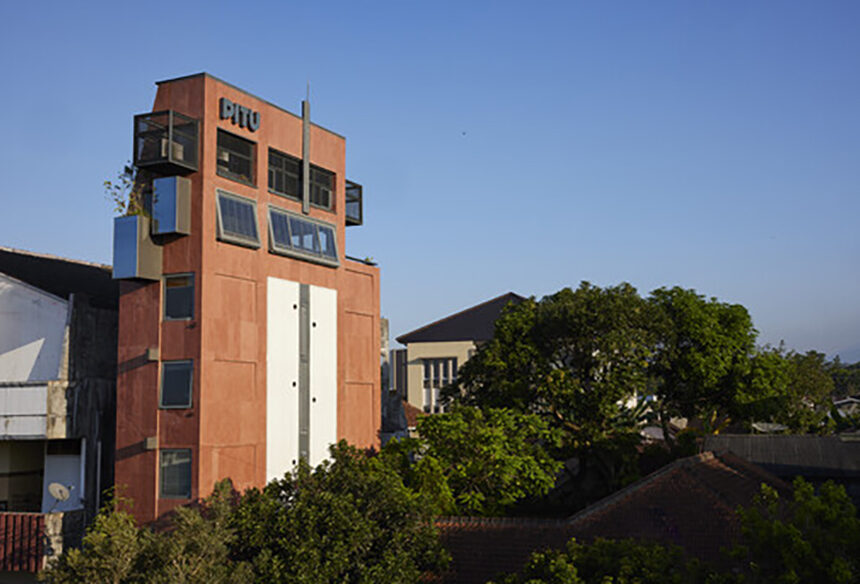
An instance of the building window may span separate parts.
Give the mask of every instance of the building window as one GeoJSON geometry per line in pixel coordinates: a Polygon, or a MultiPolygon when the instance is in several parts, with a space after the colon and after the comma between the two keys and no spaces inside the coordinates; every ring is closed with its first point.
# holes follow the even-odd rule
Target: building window
{"type": "Polygon", "coordinates": [[[259,247],[259,237],[257,225],[256,204],[254,200],[238,196],[218,189],[217,194],[217,235],[219,240],[255,248],[259,247]]]}
{"type": "Polygon", "coordinates": [[[165,320],[185,320],[193,318],[194,293],[194,278],[193,274],[176,274],[164,276],[164,316],[165,320]]]}
{"type": "MultiPolygon", "coordinates": [[[[269,149],[268,189],[277,194],[301,200],[302,196],[302,160],[275,150],[269,149]]],[[[333,208],[333,197],[335,181],[335,173],[314,165],[310,165],[310,204],[329,210],[333,208]]]]}
{"type": "Polygon", "coordinates": [[[423,367],[424,371],[423,382],[424,397],[423,408],[426,413],[442,413],[447,409],[441,402],[440,390],[456,382],[457,376],[457,358],[436,358],[434,359],[423,359],[423,367]]]}
{"type": "Polygon", "coordinates": [[[339,265],[334,226],[298,215],[276,207],[270,206],[269,213],[270,250],[276,253],[334,266],[339,265]]]}
{"type": "Polygon", "coordinates": [[[335,174],[318,166],[310,165],[310,203],[317,206],[327,209],[332,209],[335,174]]]}
{"type": "Polygon", "coordinates": [[[192,391],[193,363],[190,359],[181,361],[166,361],[162,363],[160,402],[160,408],[189,408],[192,404],[192,391]]]}
{"type": "Polygon", "coordinates": [[[217,135],[217,171],[218,175],[249,185],[254,185],[255,143],[219,129],[217,135]]]}
{"type": "Polygon", "coordinates": [[[277,194],[294,198],[300,200],[302,197],[302,183],[301,179],[302,167],[302,160],[282,153],[270,148],[269,153],[268,186],[269,190],[277,194]]]}
{"type": "Polygon", "coordinates": [[[161,498],[178,499],[191,499],[191,449],[173,449],[171,450],[161,450],[160,455],[160,494],[161,498]]]}

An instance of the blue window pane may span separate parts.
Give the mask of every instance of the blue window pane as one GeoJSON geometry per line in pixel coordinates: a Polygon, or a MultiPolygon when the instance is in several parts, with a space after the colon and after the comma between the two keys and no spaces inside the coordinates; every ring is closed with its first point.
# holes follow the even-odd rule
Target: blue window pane
{"type": "Polygon", "coordinates": [[[288,217],[284,214],[272,210],[270,213],[270,218],[272,230],[272,234],[274,242],[274,246],[278,248],[282,247],[287,248],[291,247],[290,241],[288,217]]]}
{"type": "Polygon", "coordinates": [[[319,254],[319,243],[316,233],[316,225],[312,223],[304,221],[300,219],[291,217],[290,220],[291,242],[293,247],[307,252],[319,254]]]}
{"type": "Polygon", "coordinates": [[[224,235],[233,237],[255,243],[259,242],[254,204],[249,201],[245,201],[222,195],[219,199],[222,225],[221,226],[224,235]]]}
{"type": "Polygon", "coordinates": [[[320,225],[318,228],[319,241],[322,255],[333,259],[337,258],[336,246],[335,241],[334,232],[332,228],[320,225]]]}

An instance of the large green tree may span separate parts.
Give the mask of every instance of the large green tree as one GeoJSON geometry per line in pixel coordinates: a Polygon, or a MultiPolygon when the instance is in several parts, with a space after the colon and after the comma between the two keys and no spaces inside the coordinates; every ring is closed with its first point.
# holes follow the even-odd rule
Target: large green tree
{"type": "Polygon", "coordinates": [[[390,442],[382,452],[382,458],[402,475],[407,485],[419,494],[424,504],[436,514],[499,515],[521,500],[546,494],[553,486],[561,466],[546,450],[556,445],[559,433],[550,429],[546,420],[534,414],[525,414],[502,408],[481,409],[465,406],[456,406],[449,412],[419,418],[417,429],[418,437],[390,442]]]}
{"type": "Polygon", "coordinates": [[[103,510],[87,533],[81,550],[69,550],[40,576],[50,584],[67,584],[83,582],[121,584],[213,583],[280,582],[303,583],[336,582],[345,584],[417,582],[424,572],[442,568],[448,559],[434,526],[416,494],[405,487],[397,474],[377,457],[341,443],[332,447],[330,460],[313,469],[303,463],[295,471],[259,490],[253,489],[239,496],[227,480],[217,484],[213,495],[196,505],[176,509],[157,533],[137,525],[130,514],[112,505],[103,510]]]}
{"type": "Polygon", "coordinates": [[[253,489],[245,493],[233,515],[232,527],[237,533],[232,555],[237,559],[253,563],[257,582],[291,582],[300,583],[337,582],[346,584],[418,582],[422,573],[443,567],[447,557],[438,540],[436,530],[417,496],[404,486],[397,474],[377,457],[342,443],[332,447],[330,460],[313,469],[303,464],[283,478],[270,483],[262,490],[253,489]]]}
{"type": "Polygon", "coordinates": [[[748,372],[757,334],[747,311],[742,305],[721,302],[714,298],[708,298],[691,290],[675,287],[657,289],[650,294],[649,303],[654,307],[656,342],[650,373],[655,382],[654,389],[655,403],[665,435],[668,440],[668,422],[673,417],[697,418],[703,422],[706,430],[713,430],[717,424],[736,413],[736,399],[748,372]]]}
{"type": "Polygon", "coordinates": [[[860,582],[860,520],[843,487],[829,482],[822,485],[817,494],[810,484],[799,478],[794,481],[793,500],[784,502],[773,488],[763,485],[760,494],[751,507],[739,510],[742,523],[742,538],[731,554],[741,562],[741,583],[750,584],[826,582],[836,584],[850,584],[860,582]]]}
{"type": "Polygon", "coordinates": [[[622,422],[626,402],[638,394],[646,393],[648,388],[647,364],[653,350],[653,336],[649,306],[628,283],[602,289],[584,281],[577,290],[566,288],[539,301],[531,299],[508,308],[496,322],[495,335],[461,368],[457,384],[447,394],[462,402],[480,407],[508,407],[545,416],[557,427],[563,430],[568,444],[578,449],[631,430],[622,422]]]}

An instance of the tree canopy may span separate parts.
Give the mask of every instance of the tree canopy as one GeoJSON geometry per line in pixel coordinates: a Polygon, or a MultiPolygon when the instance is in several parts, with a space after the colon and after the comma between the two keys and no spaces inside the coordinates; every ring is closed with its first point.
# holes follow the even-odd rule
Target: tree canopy
{"type": "Polygon", "coordinates": [[[418,581],[424,572],[442,568],[448,559],[428,514],[420,504],[418,497],[403,485],[399,477],[376,457],[341,443],[332,447],[330,460],[313,469],[304,464],[261,490],[253,489],[241,495],[234,492],[228,480],[216,485],[214,494],[197,506],[176,508],[166,529],[158,532],[139,527],[128,513],[110,506],[104,509],[86,534],[81,550],[69,550],[40,576],[51,584],[95,582],[146,584],[169,583],[291,582],[394,583],[418,581]]]}
{"type": "Polygon", "coordinates": [[[802,354],[756,345],[757,332],[746,308],[678,287],[658,289],[643,299],[629,283],[601,289],[584,281],[577,290],[565,289],[539,300],[531,299],[509,307],[496,322],[495,334],[461,369],[457,384],[447,390],[446,396],[459,402],[480,407],[506,407],[542,415],[563,431],[566,443],[579,450],[630,434],[642,420],[642,416],[631,416],[635,396],[648,402],[651,414],[661,423],[667,440],[669,420],[681,417],[697,420],[705,432],[714,432],[730,423],[779,422],[798,432],[821,428],[834,387],[833,370],[823,354],[812,351],[802,354]]]}
{"type": "Polygon", "coordinates": [[[403,477],[407,485],[418,493],[426,507],[436,514],[467,515],[500,515],[521,499],[545,494],[552,488],[561,465],[546,451],[557,443],[558,433],[551,430],[544,419],[533,414],[518,413],[506,408],[488,408],[484,410],[466,406],[457,406],[449,412],[419,418],[417,428],[418,437],[390,442],[382,452],[382,458],[403,477]]]}
{"type": "Polygon", "coordinates": [[[638,542],[634,540],[608,540],[599,538],[592,543],[583,545],[572,538],[564,550],[550,550],[534,553],[525,567],[518,573],[509,575],[500,580],[500,584],[706,584],[710,573],[695,560],[687,558],[681,548],[664,546],[657,543],[638,542]]]}
{"type": "Polygon", "coordinates": [[[628,283],[603,289],[584,282],[576,291],[566,288],[539,301],[531,299],[509,307],[496,322],[495,335],[461,368],[457,384],[446,393],[460,402],[480,407],[508,407],[545,416],[564,431],[567,442],[575,448],[584,447],[628,431],[630,427],[618,422],[624,420],[624,403],[636,395],[646,393],[648,386],[647,364],[653,350],[650,307],[628,283]]]}
{"type": "Polygon", "coordinates": [[[764,484],[752,507],[739,510],[742,523],[742,538],[731,554],[741,562],[741,582],[745,584],[822,582],[845,584],[860,582],[860,520],[843,487],[830,482],[822,484],[817,495],[812,485],[801,478],[794,480],[793,500],[784,502],[773,488],[764,484]]]}

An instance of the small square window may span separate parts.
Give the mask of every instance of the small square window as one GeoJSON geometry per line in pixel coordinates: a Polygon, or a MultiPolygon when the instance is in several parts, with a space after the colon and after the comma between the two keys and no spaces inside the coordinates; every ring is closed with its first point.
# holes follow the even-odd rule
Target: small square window
{"type": "Polygon", "coordinates": [[[192,404],[193,361],[186,361],[166,361],[162,363],[160,402],[160,408],[190,408],[192,404]]]}
{"type": "Polygon", "coordinates": [[[193,318],[194,295],[194,278],[193,274],[180,274],[176,275],[169,275],[164,277],[164,318],[167,320],[180,320],[193,318]]]}
{"type": "Polygon", "coordinates": [[[191,497],[191,449],[174,449],[172,450],[162,450],[160,454],[160,490],[162,498],[179,499],[187,499],[191,497]]]}
{"type": "Polygon", "coordinates": [[[217,135],[217,174],[236,181],[253,186],[255,182],[254,172],[256,143],[252,142],[219,129],[217,135]]]}

